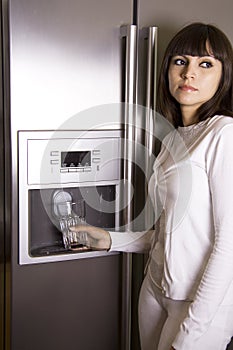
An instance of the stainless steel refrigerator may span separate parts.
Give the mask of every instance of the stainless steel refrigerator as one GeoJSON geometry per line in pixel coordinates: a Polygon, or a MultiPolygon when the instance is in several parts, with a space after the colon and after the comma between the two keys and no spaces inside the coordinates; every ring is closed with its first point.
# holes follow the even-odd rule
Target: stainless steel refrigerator
{"type": "MultiPolygon", "coordinates": [[[[155,107],[156,47],[157,28],[142,29],[138,27],[138,2],[129,0],[65,0],[1,0],[1,64],[0,179],[0,349],[14,350],[61,349],[100,350],[139,349],[136,311],[138,292],[143,276],[144,256],[83,250],[69,252],[62,250],[62,239],[54,214],[53,201],[59,190],[76,200],[83,196],[92,203],[96,197],[95,209],[87,203],[86,218],[88,223],[116,230],[122,226],[131,229],[131,222],[140,209],[137,204],[145,201],[144,176],[137,167],[137,159],[142,158],[141,147],[131,147],[129,141],[144,145],[152,152],[150,136],[143,131],[153,125],[153,116],[150,111],[155,107]],[[141,190],[132,194],[131,186],[123,187],[126,180],[131,181],[141,190]],[[120,205],[122,194],[131,204],[122,209],[120,205]],[[147,108],[134,108],[138,104],[147,108]],[[74,163],[74,155],[78,161],[78,165],[74,163]],[[64,153],[70,157],[62,159],[64,153]],[[84,164],[82,156],[87,157],[84,164]]],[[[143,166],[149,173],[149,159],[143,166]]]]}

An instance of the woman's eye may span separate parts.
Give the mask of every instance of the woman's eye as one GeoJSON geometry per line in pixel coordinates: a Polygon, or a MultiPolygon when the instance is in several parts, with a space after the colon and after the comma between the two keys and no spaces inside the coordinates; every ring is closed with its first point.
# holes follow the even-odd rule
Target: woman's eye
{"type": "Polygon", "coordinates": [[[203,62],[199,65],[204,68],[210,68],[214,65],[210,62],[206,61],[203,62]]]}
{"type": "Polygon", "coordinates": [[[176,58],[178,59],[174,59],[174,64],[179,66],[184,65],[186,64],[185,60],[184,60],[180,58],[176,58]]]}

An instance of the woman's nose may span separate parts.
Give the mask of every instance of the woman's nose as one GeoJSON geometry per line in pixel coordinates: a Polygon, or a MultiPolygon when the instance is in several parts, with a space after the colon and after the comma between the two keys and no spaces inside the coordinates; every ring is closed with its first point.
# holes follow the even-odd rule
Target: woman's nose
{"type": "Polygon", "coordinates": [[[182,78],[185,79],[194,78],[196,75],[195,69],[192,65],[189,65],[185,66],[183,71],[182,74],[182,78]]]}

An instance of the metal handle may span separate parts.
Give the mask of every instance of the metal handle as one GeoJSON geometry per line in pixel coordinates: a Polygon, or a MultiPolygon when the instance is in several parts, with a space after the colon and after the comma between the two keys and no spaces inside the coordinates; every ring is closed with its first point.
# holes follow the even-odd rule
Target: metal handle
{"type": "Polygon", "coordinates": [[[148,49],[147,72],[147,79],[146,102],[146,109],[145,132],[145,145],[147,153],[146,160],[146,171],[147,179],[151,175],[151,171],[152,167],[151,164],[151,160],[153,152],[153,141],[154,119],[154,115],[156,108],[156,88],[157,68],[156,70],[157,64],[157,35],[158,27],[148,27],[148,49]]]}
{"type": "MultiPolygon", "coordinates": [[[[132,230],[133,212],[133,204],[132,200],[133,194],[133,186],[132,186],[134,179],[134,168],[135,148],[134,144],[135,138],[135,115],[136,93],[137,69],[137,26],[133,25],[130,25],[121,27],[121,36],[126,39],[125,76],[125,93],[124,100],[125,109],[124,113],[125,117],[124,144],[124,204],[124,225],[128,231],[132,230]]],[[[130,350],[131,346],[131,305],[132,283],[132,254],[123,253],[123,282],[122,280],[123,287],[122,313],[123,317],[122,322],[122,349],[126,350],[130,350]]]]}
{"type": "Polygon", "coordinates": [[[135,151],[134,147],[135,135],[135,115],[136,93],[137,67],[137,26],[133,25],[129,25],[121,27],[121,31],[122,37],[126,37],[126,46],[125,69],[125,97],[124,95],[125,109],[124,114],[125,118],[124,143],[124,175],[125,187],[124,191],[125,209],[124,217],[126,229],[128,230],[132,229],[131,225],[133,218],[133,208],[131,200],[133,196],[133,189],[130,185],[134,179],[134,167],[135,151]]]}
{"type": "Polygon", "coordinates": [[[156,97],[156,93],[157,53],[157,37],[158,27],[148,27],[147,30],[148,50],[147,63],[147,77],[146,100],[145,127],[145,148],[146,152],[145,157],[145,174],[146,178],[145,189],[145,193],[147,200],[146,202],[147,204],[145,222],[147,229],[150,229],[153,225],[154,215],[153,211],[153,207],[148,197],[148,182],[150,177],[152,173],[152,168],[154,160],[153,152],[155,148],[155,138],[154,134],[155,130],[156,97]]]}
{"type": "Polygon", "coordinates": [[[157,64],[157,36],[158,28],[156,27],[149,27],[148,30],[148,49],[147,70],[147,92],[146,103],[146,107],[149,108],[155,109],[156,103],[156,86],[157,68],[156,70],[157,64]]]}
{"type": "Polygon", "coordinates": [[[126,49],[125,60],[125,91],[124,102],[127,103],[132,104],[136,103],[136,81],[137,59],[137,26],[135,25],[127,25],[121,27],[121,37],[126,39],[126,46],[125,51],[126,49]]]}

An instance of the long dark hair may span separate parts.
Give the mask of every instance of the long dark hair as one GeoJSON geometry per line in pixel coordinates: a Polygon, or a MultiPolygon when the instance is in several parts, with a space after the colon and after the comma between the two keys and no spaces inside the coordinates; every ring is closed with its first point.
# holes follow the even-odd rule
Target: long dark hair
{"type": "Polygon", "coordinates": [[[168,119],[175,127],[182,126],[182,118],[179,104],[172,96],[169,91],[168,74],[169,67],[172,56],[179,55],[204,56],[211,54],[217,59],[222,62],[222,76],[217,90],[214,96],[208,101],[199,107],[197,114],[198,120],[201,121],[218,114],[225,114],[233,117],[233,50],[230,42],[224,33],[219,29],[213,25],[200,23],[192,23],[178,32],[170,42],[166,50],[161,67],[158,88],[158,112],[168,119]]]}

